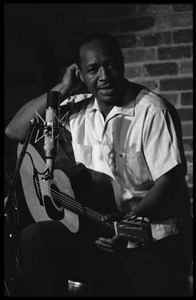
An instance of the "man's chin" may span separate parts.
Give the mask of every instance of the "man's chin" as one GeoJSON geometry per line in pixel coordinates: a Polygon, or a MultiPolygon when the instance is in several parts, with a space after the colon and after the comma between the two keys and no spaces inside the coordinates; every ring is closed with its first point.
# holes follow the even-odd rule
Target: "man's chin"
{"type": "Polygon", "coordinates": [[[97,95],[97,98],[101,101],[103,101],[111,103],[115,102],[116,98],[117,100],[118,94],[112,89],[107,89],[103,90],[100,90],[97,95]]]}

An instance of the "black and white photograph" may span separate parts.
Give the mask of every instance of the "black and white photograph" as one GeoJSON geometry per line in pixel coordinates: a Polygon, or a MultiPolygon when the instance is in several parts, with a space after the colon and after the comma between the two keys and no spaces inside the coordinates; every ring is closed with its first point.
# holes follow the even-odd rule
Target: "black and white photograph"
{"type": "Polygon", "coordinates": [[[193,297],[193,3],[18,3],[4,3],[4,258],[4,297],[193,297]]]}

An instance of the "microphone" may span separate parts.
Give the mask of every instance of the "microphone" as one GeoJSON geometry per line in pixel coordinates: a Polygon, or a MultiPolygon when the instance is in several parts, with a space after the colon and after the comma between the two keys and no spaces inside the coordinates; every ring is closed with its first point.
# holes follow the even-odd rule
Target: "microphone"
{"type": "Polygon", "coordinates": [[[59,109],[61,92],[51,91],[47,92],[47,100],[45,117],[44,128],[44,147],[46,163],[46,170],[49,172],[44,176],[43,180],[53,179],[54,163],[55,157],[58,149],[59,141],[59,109]]]}

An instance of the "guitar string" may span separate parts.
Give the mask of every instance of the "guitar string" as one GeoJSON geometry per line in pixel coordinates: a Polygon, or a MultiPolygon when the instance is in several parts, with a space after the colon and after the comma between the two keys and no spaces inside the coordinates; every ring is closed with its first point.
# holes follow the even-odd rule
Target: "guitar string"
{"type": "MultiPolygon", "coordinates": [[[[70,200],[75,201],[78,211],[79,211],[84,214],[84,210],[80,209],[80,206],[82,206],[80,203],[76,202],[74,198],[64,194],[57,192],[54,190],[50,189],[44,185],[42,184],[40,184],[40,182],[35,180],[36,184],[37,183],[44,188],[47,193],[50,190],[54,191],[51,193],[57,195],[53,197],[58,199],[55,200],[63,204],[65,203],[64,198],[68,199],[66,200],[72,199],[70,200]],[[63,198],[62,199],[62,200],[59,199],[63,198]]],[[[111,229],[116,231],[117,229],[119,234],[124,232],[123,228],[120,228],[116,223],[116,230],[112,224],[108,222],[104,222],[103,225],[108,227],[111,231],[111,229]]],[[[104,216],[100,214],[93,211],[93,213],[91,213],[92,210],[87,207],[86,206],[86,210],[89,211],[89,215],[90,215],[95,219],[100,222],[101,222],[100,216],[104,216]]],[[[129,238],[132,238],[133,242],[137,240],[137,242],[141,240],[143,243],[143,238],[139,237],[136,237],[131,231],[131,234],[129,234],[129,238]]],[[[75,207],[71,204],[69,204],[69,207],[75,207]]],[[[71,203],[71,201],[68,202],[71,203]]],[[[132,226],[131,227],[132,229],[132,226]]]]}
{"type": "MultiPolygon", "coordinates": [[[[65,204],[71,208],[73,209],[76,208],[81,214],[85,215],[85,213],[84,209],[81,209],[82,205],[83,204],[78,203],[73,197],[63,194],[45,186],[44,184],[40,184],[40,182],[36,180],[35,179],[36,184],[37,184],[43,188],[46,192],[50,192],[51,189],[52,191],[52,197],[56,198],[55,200],[63,204],[65,204]],[[75,203],[74,206],[72,201],[76,202],[75,203]],[[68,200],[66,203],[64,199],[68,200]]],[[[104,215],[100,213],[94,211],[87,207],[85,207],[85,209],[91,217],[95,219],[100,222],[101,222],[101,219],[104,215]]],[[[105,222],[104,221],[104,225],[111,227],[111,223],[105,222]]]]}
{"type": "MultiPolygon", "coordinates": [[[[52,195],[54,195],[54,199],[56,197],[56,199],[55,200],[63,204],[68,204],[66,205],[73,209],[77,208],[76,209],[84,215],[85,215],[85,213],[84,209],[81,209],[82,205],[83,204],[78,203],[73,197],[57,192],[54,190],[50,189],[44,185],[43,184],[41,185],[40,182],[37,181],[39,184],[40,185],[44,188],[46,192],[52,190],[52,195]],[[64,199],[66,198],[68,201],[70,198],[71,201],[65,202],[64,199]],[[73,201],[74,201],[75,204],[73,206],[73,202],[70,202],[73,201]],[[56,196],[55,195],[56,193],[56,196]]],[[[94,211],[87,207],[85,207],[86,212],[88,212],[88,216],[89,215],[93,218],[100,222],[101,222],[101,219],[104,215],[94,211]]],[[[107,222],[103,222],[105,223],[103,224],[111,228],[112,227],[111,223],[107,222]]]]}
{"type": "MultiPolygon", "coordinates": [[[[38,183],[46,192],[50,192],[52,190],[51,194],[53,194],[51,195],[55,197],[58,199],[54,199],[61,203],[66,204],[71,208],[75,208],[81,212],[83,212],[83,210],[81,208],[81,204],[77,202],[76,201],[74,198],[68,195],[65,195],[50,188],[49,188],[46,186],[42,184],[41,185],[39,181],[36,181],[36,183],[38,183]],[[65,203],[64,198],[67,200],[72,200],[67,202],[66,201],[65,203]],[[75,201],[75,205],[74,206],[72,201],[75,201]]],[[[89,210],[88,208],[85,209],[89,210]]]]}

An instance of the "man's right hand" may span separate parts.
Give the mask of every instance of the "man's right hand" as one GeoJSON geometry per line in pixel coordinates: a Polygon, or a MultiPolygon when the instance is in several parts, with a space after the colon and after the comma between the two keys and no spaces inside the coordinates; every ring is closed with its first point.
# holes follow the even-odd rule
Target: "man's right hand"
{"type": "Polygon", "coordinates": [[[66,90],[68,91],[69,96],[70,96],[83,93],[87,93],[88,91],[86,86],[81,80],[79,75],[79,71],[78,67],[76,63],[74,63],[66,68],[65,72],[62,79],[62,83],[66,86],[66,90]]]}

